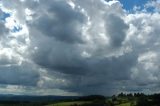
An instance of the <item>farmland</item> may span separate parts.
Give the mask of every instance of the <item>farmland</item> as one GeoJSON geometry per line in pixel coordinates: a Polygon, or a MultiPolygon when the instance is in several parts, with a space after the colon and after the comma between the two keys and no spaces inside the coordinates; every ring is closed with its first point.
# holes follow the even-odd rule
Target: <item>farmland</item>
{"type": "Polygon", "coordinates": [[[147,95],[141,94],[143,93],[131,94],[124,94],[122,93],[118,95],[114,95],[110,97],[106,97],[101,95],[96,95],[71,97],[55,96],[41,96],[43,97],[35,96],[9,96],[5,97],[4,95],[0,97],[0,106],[160,106],[160,94],[147,95]]]}

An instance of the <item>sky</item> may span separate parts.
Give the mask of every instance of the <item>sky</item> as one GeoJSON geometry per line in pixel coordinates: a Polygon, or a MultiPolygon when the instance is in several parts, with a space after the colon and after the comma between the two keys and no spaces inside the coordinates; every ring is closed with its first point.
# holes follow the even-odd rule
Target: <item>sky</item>
{"type": "Polygon", "coordinates": [[[123,6],[123,8],[129,11],[132,11],[134,7],[135,6],[143,8],[144,7],[144,3],[145,4],[150,0],[119,0],[123,6]]]}
{"type": "Polygon", "coordinates": [[[0,94],[31,95],[79,95],[102,94],[108,96],[122,92],[129,93],[141,92],[147,94],[160,93],[160,67],[159,63],[160,59],[160,9],[160,0],[79,0],[0,0],[0,94]]]}

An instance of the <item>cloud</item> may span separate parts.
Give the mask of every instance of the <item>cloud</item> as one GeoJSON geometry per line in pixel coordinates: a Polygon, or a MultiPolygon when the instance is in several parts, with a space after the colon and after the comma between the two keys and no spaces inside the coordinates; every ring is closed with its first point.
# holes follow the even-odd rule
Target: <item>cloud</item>
{"type": "Polygon", "coordinates": [[[39,79],[39,75],[40,76],[36,70],[37,69],[30,68],[29,64],[25,63],[23,64],[19,65],[21,66],[16,65],[6,66],[0,66],[0,82],[1,84],[10,85],[15,85],[30,86],[36,86],[39,79]]]}
{"type": "Polygon", "coordinates": [[[85,69],[87,72],[87,69],[85,68],[86,64],[85,59],[81,56],[81,52],[77,46],[72,45],[61,42],[53,41],[55,40],[51,39],[47,38],[47,40],[40,42],[39,41],[37,47],[39,48],[36,50],[32,56],[34,61],[41,66],[46,68],[50,68],[51,70],[65,73],[72,74],[79,74],[84,73],[85,69]],[[42,46],[46,43],[48,43],[48,45],[46,46],[42,46]]]}
{"type": "Polygon", "coordinates": [[[159,12],[160,8],[160,1],[158,0],[151,0],[153,1],[148,1],[145,5],[145,10],[148,11],[146,10],[150,11],[159,12]]]}
{"type": "Polygon", "coordinates": [[[159,43],[159,33],[158,29],[159,23],[156,21],[160,19],[156,18],[159,16],[159,13],[149,14],[151,13],[137,13],[135,14],[131,14],[125,19],[129,20],[130,26],[130,28],[128,36],[128,41],[131,43],[133,51],[138,54],[137,64],[135,66],[132,70],[132,72],[131,76],[134,84],[138,90],[143,91],[147,93],[153,93],[154,91],[159,92],[157,89],[159,88],[156,86],[159,81],[158,71],[159,69],[159,65],[157,64],[159,60],[159,52],[158,47],[159,43]]]}
{"type": "MultiPolygon", "coordinates": [[[[43,94],[48,94],[52,91],[62,95],[77,94],[77,95],[100,94],[111,95],[120,92],[140,92],[151,93],[158,90],[159,86],[159,67],[158,63],[159,59],[159,25],[160,27],[159,18],[159,12],[149,13],[143,10],[132,13],[127,12],[122,8],[122,4],[118,1],[106,1],[102,0],[98,1],[94,0],[90,1],[82,0],[61,0],[33,1],[29,0],[25,1],[17,1],[10,5],[8,0],[2,2],[2,11],[10,11],[11,16],[7,18],[5,22],[2,22],[0,33],[3,38],[0,39],[0,51],[1,49],[0,58],[0,84],[7,86],[19,86],[12,92],[16,92],[16,89],[20,89],[22,94],[26,94],[30,91],[37,95],[39,91],[43,94]],[[13,31],[13,27],[20,27],[21,29],[17,31],[13,31]]],[[[5,87],[2,87],[1,90],[2,92],[5,87]]],[[[5,92],[10,92],[9,90],[5,92]]]]}
{"type": "Polygon", "coordinates": [[[84,15],[79,11],[73,10],[71,6],[68,3],[60,1],[56,1],[47,3],[42,1],[39,2],[45,4],[43,5],[45,9],[46,12],[40,12],[42,13],[37,15],[41,15],[37,18],[39,19],[34,20],[34,21],[31,25],[31,29],[32,27],[37,29],[46,36],[48,36],[52,38],[63,42],[63,41],[69,43],[74,43],[76,42],[81,43],[82,41],[82,36],[81,31],[82,33],[82,28],[84,20],[84,15]],[[50,5],[51,4],[53,5],[50,5]]]}
{"type": "Polygon", "coordinates": [[[24,26],[26,25],[22,25],[23,26],[23,30],[20,30],[17,34],[16,32],[12,32],[13,29],[11,29],[21,25],[19,25],[18,26],[18,22],[16,19],[13,15],[14,13],[13,11],[2,6],[1,8],[1,12],[0,13],[2,18],[0,21],[0,52],[0,74],[1,72],[0,79],[0,84],[3,85],[12,85],[19,86],[17,85],[24,86],[37,86],[38,81],[39,81],[40,74],[37,70],[39,69],[35,69],[36,66],[30,63],[33,63],[28,60],[30,59],[27,59],[27,55],[26,51],[29,46],[28,35],[28,34],[24,26]],[[31,65],[32,67],[29,66],[31,65]],[[8,14],[10,15],[7,15],[8,14]]]}
{"type": "Polygon", "coordinates": [[[113,14],[107,14],[106,19],[106,23],[105,27],[106,25],[106,30],[107,34],[109,37],[111,42],[110,42],[112,46],[119,47],[117,46],[122,46],[123,41],[125,40],[126,34],[127,29],[129,28],[127,24],[124,23],[124,20],[117,16],[113,14]]]}
{"type": "Polygon", "coordinates": [[[4,13],[0,8],[0,20],[1,18],[0,25],[0,39],[2,36],[6,36],[4,35],[10,31],[5,27],[5,25],[3,21],[4,13]]]}
{"type": "Polygon", "coordinates": [[[1,27],[0,32],[0,37],[6,36],[4,35],[10,31],[5,27],[5,26],[3,22],[0,22],[0,29],[1,27]]]}
{"type": "MultiPolygon", "coordinates": [[[[97,14],[94,14],[89,10],[90,8],[83,11],[82,7],[76,7],[73,9],[67,4],[61,2],[57,4],[65,8],[59,8],[50,9],[49,7],[45,10],[48,15],[43,15],[36,13],[37,17],[30,22],[29,25],[31,37],[32,48],[36,47],[37,48],[31,56],[34,62],[38,64],[41,68],[45,68],[50,73],[60,73],[65,75],[59,78],[64,80],[67,85],[54,82],[51,76],[49,77],[50,81],[42,80],[44,81],[42,85],[54,88],[58,87],[60,89],[71,92],[77,92],[80,94],[90,94],[94,92],[103,94],[101,93],[109,94],[105,90],[108,86],[112,86],[111,81],[112,82],[116,82],[118,80],[130,80],[130,69],[135,63],[136,59],[134,55],[129,53],[125,54],[125,48],[122,47],[122,42],[125,40],[126,32],[125,32],[128,28],[123,18],[122,19],[123,14],[116,14],[116,10],[113,10],[110,15],[106,14],[107,13],[99,14],[99,18],[96,17],[97,14]],[[74,38],[69,43],[68,41],[55,38],[55,36],[61,37],[61,33],[55,31],[52,27],[56,27],[56,29],[66,31],[65,29],[68,27],[72,29],[67,31],[66,35],[63,35],[63,38],[65,38],[64,36],[68,36],[68,32],[69,33],[74,36],[83,36],[84,43],[74,42],[78,40],[74,38]],[[81,29],[82,35],[76,35],[72,34],[72,30],[74,33],[78,33],[80,31],[75,30],[72,26],[68,26],[70,24],[74,21],[82,18],[82,15],[84,19],[86,16],[86,21],[82,21],[78,24],[83,24],[85,27],[85,31],[81,29]],[[64,16],[60,12],[66,12],[66,8],[64,6],[64,4],[70,9],[71,15],[70,13],[64,16]],[[117,49],[118,54],[113,52],[118,45],[120,49],[117,49]],[[60,18],[55,22],[55,18],[60,15],[60,18]],[[50,17],[50,14],[54,14],[55,17],[50,17]],[[61,21],[63,24],[67,23],[67,26],[63,25],[61,25],[61,21]],[[118,74],[115,79],[115,74],[119,73],[118,74]],[[99,86],[99,88],[95,88],[95,86],[99,86]],[[90,25],[88,25],[88,22],[91,22],[90,25]],[[115,33],[116,29],[119,32],[115,33]],[[106,42],[101,42],[102,39],[106,42]],[[106,51],[111,49],[111,52],[106,51]],[[68,21],[68,17],[71,17],[68,21]],[[53,30],[53,33],[49,32],[53,30]],[[53,38],[51,35],[49,34],[53,34],[53,38]],[[96,90],[90,90],[94,88],[96,90]],[[103,47],[98,47],[101,45],[103,47]],[[99,31],[95,30],[99,29],[99,31]],[[89,38],[88,40],[87,35],[89,38]],[[130,57],[133,56],[134,58],[130,57]],[[121,54],[118,53],[121,52],[121,54]]],[[[105,11],[110,11],[110,6],[101,2],[97,2],[100,4],[97,8],[98,13],[105,11]]],[[[108,89],[108,90],[112,91],[112,89],[116,91],[117,86],[113,86],[108,89]]],[[[43,3],[44,7],[46,4],[48,7],[48,3],[43,3]]],[[[78,1],[74,3],[79,3],[78,1]]],[[[72,25],[75,27],[77,25],[72,25]]],[[[84,7],[85,8],[89,7],[84,7]]]]}

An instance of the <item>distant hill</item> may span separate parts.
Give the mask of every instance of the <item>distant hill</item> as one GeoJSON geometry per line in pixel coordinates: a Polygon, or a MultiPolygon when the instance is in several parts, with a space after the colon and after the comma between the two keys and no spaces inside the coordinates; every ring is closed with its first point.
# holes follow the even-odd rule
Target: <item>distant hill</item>
{"type": "Polygon", "coordinates": [[[43,102],[51,102],[56,101],[69,100],[73,100],[79,98],[78,96],[53,96],[55,95],[51,96],[52,95],[44,96],[36,96],[22,95],[0,95],[0,102],[4,101],[8,101],[12,102],[10,101],[15,102],[15,101],[22,102],[40,102],[38,101],[43,102]]]}

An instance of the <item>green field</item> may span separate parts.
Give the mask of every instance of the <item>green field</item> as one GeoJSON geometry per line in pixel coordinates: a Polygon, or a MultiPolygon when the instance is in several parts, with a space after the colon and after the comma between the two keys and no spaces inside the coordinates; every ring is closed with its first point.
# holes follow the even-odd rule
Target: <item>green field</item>
{"type": "Polygon", "coordinates": [[[48,105],[46,106],[69,106],[75,104],[80,105],[84,104],[88,104],[92,102],[86,101],[74,101],[72,102],[62,102],[48,105]]]}
{"type": "MultiPolygon", "coordinates": [[[[160,106],[160,94],[148,95],[146,95],[138,93],[137,94],[131,95],[132,94],[125,95],[125,94],[118,96],[106,97],[99,95],[93,95],[81,97],[73,99],[69,99],[48,101],[42,101],[36,102],[38,101],[31,102],[23,101],[25,102],[15,101],[2,101],[0,102],[0,106],[160,106]]],[[[40,100],[42,100],[41,98],[40,100]]]]}
{"type": "Polygon", "coordinates": [[[119,105],[115,105],[118,106],[131,106],[131,103],[123,103],[119,105]]]}
{"type": "MultiPolygon", "coordinates": [[[[104,104],[107,104],[107,106],[136,106],[136,98],[128,99],[130,98],[124,97],[117,97],[116,99],[112,98],[107,98],[104,102],[104,104]]],[[[88,104],[92,106],[92,102],[93,104],[99,102],[97,101],[64,101],[66,102],[60,101],[62,102],[53,103],[46,106],[72,106],[76,104],[77,105],[81,105],[88,104]]]]}

